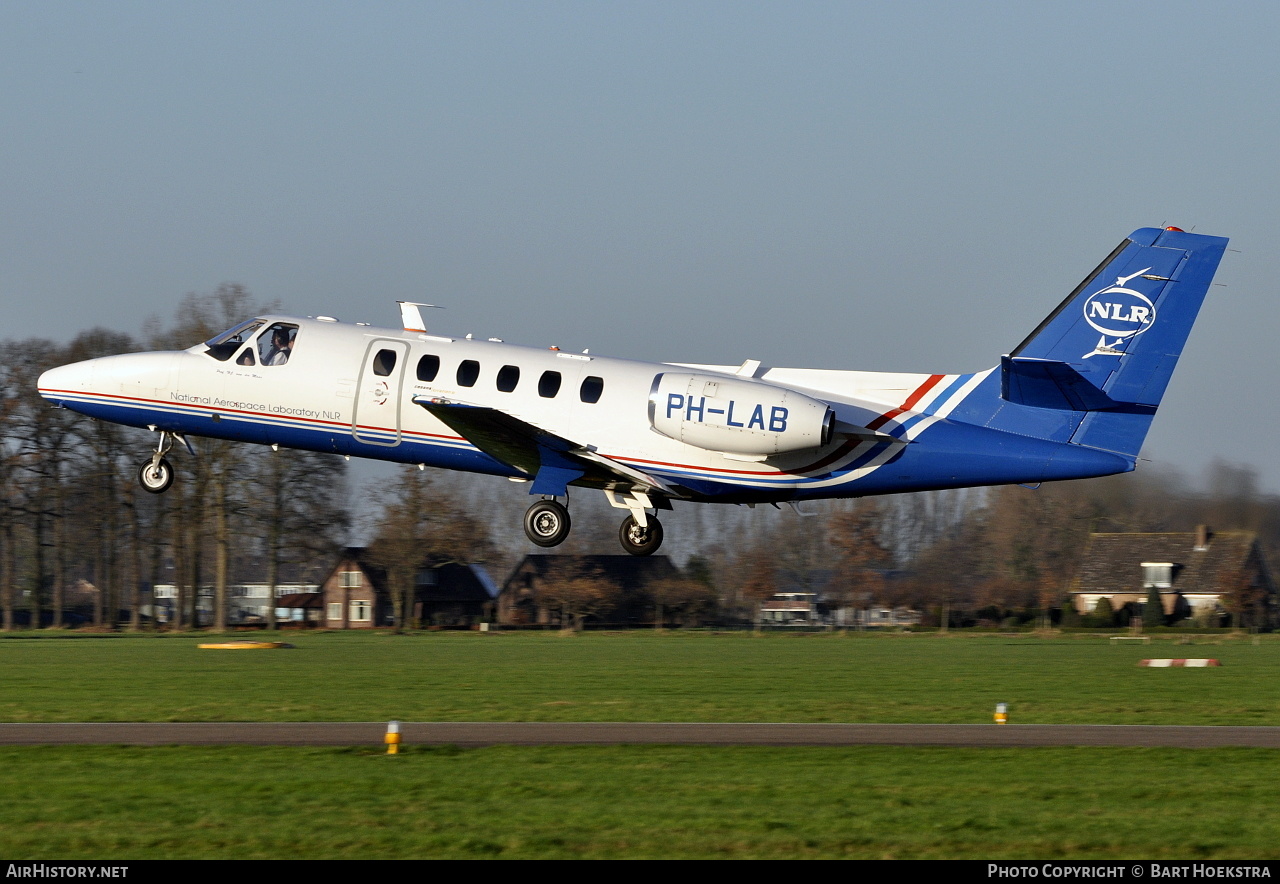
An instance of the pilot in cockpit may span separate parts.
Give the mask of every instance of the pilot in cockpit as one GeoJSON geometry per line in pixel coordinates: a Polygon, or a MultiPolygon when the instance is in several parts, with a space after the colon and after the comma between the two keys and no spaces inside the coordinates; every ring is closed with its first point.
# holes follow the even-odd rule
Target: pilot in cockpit
{"type": "Polygon", "coordinates": [[[262,355],[262,364],[271,366],[287,364],[293,345],[292,328],[284,326],[277,326],[272,329],[270,346],[262,355]]]}

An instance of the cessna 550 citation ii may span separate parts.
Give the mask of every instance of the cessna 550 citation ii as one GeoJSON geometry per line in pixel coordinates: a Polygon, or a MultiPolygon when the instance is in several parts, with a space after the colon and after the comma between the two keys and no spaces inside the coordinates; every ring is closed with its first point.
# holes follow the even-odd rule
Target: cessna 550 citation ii
{"type": "Polygon", "coordinates": [[[401,302],[403,331],[340,323],[328,317],[258,316],[186,351],[139,353],[94,359],[49,370],[38,381],[45,399],[97,419],[159,431],[158,448],[141,466],[140,481],[149,492],[164,492],[174,477],[166,452],[186,435],[214,437],[506,476],[539,497],[524,517],[524,532],[539,547],[557,546],[569,533],[568,487],[599,488],[613,506],[630,511],[620,527],[621,545],[632,555],[648,555],[660,546],[663,531],[654,513],[679,501],[757,504],[1094,477],[1131,471],[1228,240],[1170,229],[1143,228],[1130,235],[1022,343],[994,367],[974,374],[912,374],[768,367],[753,359],[734,366],[648,363],[429,334],[416,304],[401,302]]]}

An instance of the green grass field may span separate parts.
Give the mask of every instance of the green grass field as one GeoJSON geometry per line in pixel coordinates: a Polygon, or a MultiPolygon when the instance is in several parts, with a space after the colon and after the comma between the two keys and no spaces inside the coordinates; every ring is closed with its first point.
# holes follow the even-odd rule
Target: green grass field
{"type": "Polygon", "coordinates": [[[450,749],[411,748],[394,759],[370,749],[56,747],[0,750],[0,857],[19,858],[410,858],[414,857],[589,858],[1273,858],[1280,857],[1275,753],[1264,750],[1158,750],[805,748],[593,747],[450,749]]]}
{"type": "Polygon", "coordinates": [[[743,721],[989,723],[996,702],[1008,702],[1013,723],[1188,724],[1280,724],[1280,636],[1216,637],[1192,645],[1170,639],[1116,644],[1095,636],[1042,638],[1029,634],[970,636],[639,632],[635,633],[562,635],[552,633],[288,634],[294,650],[218,651],[196,649],[208,636],[131,636],[0,639],[0,721],[379,721],[743,721]],[[1146,669],[1136,665],[1144,657],[1215,657],[1224,665],[1213,669],[1146,669]]]}
{"type": "MultiPolygon", "coordinates": [[[[0,747],[0,855],[15,859],[495,857],[950,858],[1280,858],[1280,752],[1273,750],[617,747],[495,747],[469,750],[409,746],[396,758],[379,748],[129,747],[0,747]]],[[[291,634],[292,651],[198,651],[206,636],[0,637],[0,719],[10,721],[445,720],[989,722],[996,701],[1008,702],[1014,723],[1280,724],[1280,640],[1271,636],[1114,644],[1099,637],[680,634],[291,634]],[[1144,657],[1202,657],[1222,660],[1217,670],[1152,670],[1135,665],[1144,657]]]]}

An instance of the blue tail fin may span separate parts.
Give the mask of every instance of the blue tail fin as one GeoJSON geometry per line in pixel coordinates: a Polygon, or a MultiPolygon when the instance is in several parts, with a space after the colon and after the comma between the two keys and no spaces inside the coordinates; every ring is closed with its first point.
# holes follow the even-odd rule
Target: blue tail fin
{"type": "Polygon", "coordinates": [[[956,419],[974,421],[998,429],[1115,452],[1133,459],[1137,455],[1228,242],[1225,238],[1187,233],[1175,228],[1136,230],[1110,254],[1022,344],[1002,360],[1001,368],[952,414],[956,419]]]}

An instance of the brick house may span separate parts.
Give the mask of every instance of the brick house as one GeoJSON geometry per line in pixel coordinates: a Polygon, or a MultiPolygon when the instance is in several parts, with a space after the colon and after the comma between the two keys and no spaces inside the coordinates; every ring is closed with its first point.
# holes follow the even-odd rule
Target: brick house
{"type": "MultiPolygon", "coordinates": [[[[429,559],[422,563],[416,577],[412,609],[405,614],[412,622],[428,625],[460,627],[491,619],[497,589],[482,565],[453,562],[440,562],[429,559]]],[[[385,570],[371,563],[366,548],[350,547],[343,552],[321,585],[324,604],[324,623],[329,629],[356,629],[394,625],[394,606],[390,597],[385,570]]]]}

